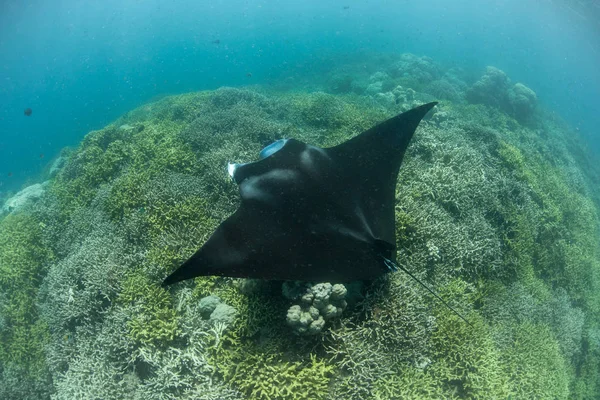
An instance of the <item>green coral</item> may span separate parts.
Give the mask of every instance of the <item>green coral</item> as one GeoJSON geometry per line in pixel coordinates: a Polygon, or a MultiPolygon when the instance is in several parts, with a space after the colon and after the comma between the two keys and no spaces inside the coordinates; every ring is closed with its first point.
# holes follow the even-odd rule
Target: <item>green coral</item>
{"type": "MultiPolygon", "coordinates": [[[[187,173],[197,171],[196,157],[189,146],[183,143],[177,136],[182,126],[181,122],[161,118],[158,114],[144,124],[139,124],[134,128],[126,125],[119,127],[114,124],[102,130],[90,132],[76,151],[71,154],[64,169],[60,172],[50,190],[60,199],[67,213],[77,206],[89,205],[98,192],[100,185],[111,182],[124,171],[131,170],[134,177],[125,180],[140,180],[143,173],[147,178],[169,171],[187,173]]],[[[125,205],[120,204],[126,200],[115,194],[117,204],[111,205],[111,213],[116,216],[120,216],[125,205]]],[[[130,187],[135,182],[128,182],[130,187]]],[[[134,200],[128,200],[129,205],[134,200]]]]}
{"type": "Polygon", "coordinates": [[[47,368],[44,349],[50,339],[47,325],[39,317],[36,305],[36,298],[40,284],[46,272],[47,264],[52,260],[53,254],[44,240],[44,225],[29,214],[11,214],[0,222],[0,369],[12,367],[23,370],[19,383],[24,388],[46,378],[47,368]]]}
{"type": "Polygon", "coordinates": [[[203,276],[194,278],[194,283],[193,296],[195,300],[198,300],[214,293],[216,287],[218,283],[222,278],[215,276],[203,276]]]}
{"type": "Polygon", "coordinates": [[[505,339],[505,346],[501,346],[501,363],[504,374],[508,377],[509,392],[516,398],[544,398],[567,399],[569,395],[569,387],[570,373],[567,364],[561,354],[557,340],[547,326],[528,322],[524,322],[519,324],[513,325],[503,332],[505,339]]]}
{"type": "Polygon", "coordinates": [[[396,240],[399,246],[406,246],[412,239],[413,241],[416,231],[415,226],[416,222],[414,218],[409,214],[403,210],[400,206],[396,206],[395,221],[395,230],[396,240]]]}
{"type": "Polygon", "coordinates": [[[290,103],[291,118],[300,125],[304,125],[317,131],[311,142],[324,147],[328,147],[338,144],[342,141],[369,128],[386,117],[385,113],[378,109],[367,105],[362,98],[350,97],[344,97],[334,96],[320,92],[315,93],[295,95],[285,100],[290,103]]]}
{"type": "Polygon", "coordinates": [[[436,377],[427,371],[411,365],[403,365],[401,369],[390,374],[378,378],[374,384],[373,395],[373,400],[410,399],[457,399],[462,398],[455,394],[445,393],[436,377]]]}
{"type": "Polygon", "coordinates": [[[138,272],[129,274],[123,284],[123,289],[117,300],[119,303],[131,306],[135,310],[132,318],[128,323],[130,337],[141,345],[165,345],[174,340],[179,331],[177,314],[172,305],[172,300],[168,293],[149,280],[145,275],[138,272]]]}
{"type": "Polygon", "coordinates": [[[579,375],[580,379],[575,381],[572,388],[571,395],[573,399],[593,399],[600,391],[600,374],[597,373],[600,369],[600,327],[596,322],[592,325],[587,327],[584,337],[583,353],[578,363],[579,375]]]}
{"type": "Polygon", "coordinates": [[[119,219],[135,211],[144,212],[147,201],[144,196],[148,183],[151,179],[151,175],[148,171],[144,170],[139,171],[133,170],[116,179],[111,188],[109,197],[106,203],[106,211],[115,219],[119,219]]]}
{"type": "Polygon", "coordinates": [[[45,267],[45,263],[51,259],[52,254],[45,242],[43,234],[44,225],[31,216],[24,214],[11,214],[0,222],[0,285],[7,288],[24,289],[18,285],[29,285],[34,288],[40,282],[45,267]]]}
{"type": "Polygon", "coordinates": [[[257,400],[318,400],[327,398],[329,382],[335,370],[331,364],[311,353],[305,360],[289,361],[282,353],[263,353],[254,349],[247,349],[242,351],[233,359],[235,366],[226,374],[224,378],[246,395],[248,399],[257,400]]]}
{"type": "Polygon", "coordinates": [[[526,162],[524,157],[521,151],[516,147],[506,142],[501,140],[498,147],[498,154],[502,160],[505,167],[515,172],[519,178],[525,178],[525,174],[526,162]]]}
{"type": "Polygon", "coordinates": [[[332,327],[326,350],[343,372],[336,378],[332,398],[358,399],[369,398],[380,392],[382,380],[390,375],[399,375],[406,365],[427,364],[430,355],[433,320],[430,315],[424,297],[415,283],[406,274],[396,273],[374,283],[355,309],[343,315],[340,326],[332,327]]]}
{"type": "MultiPolygon", "coordinates": [[[[479,316],[473,313],[467,314],[470,324],[468,325],[448,309],[437,303],[436,322],[436,328],[432,335],[433,351],[431,373],[438,379],[446,392],[461,398],[505,398],[507,393],[506,378],[501,372],[501,354],[496,347],[490,329],[479,316]]],[[[459,280],[454,280],[445,287],[442,293],[443,297],[457,300],[460,305],[470,303],[469,298],[468,285],[459,280]]]]}

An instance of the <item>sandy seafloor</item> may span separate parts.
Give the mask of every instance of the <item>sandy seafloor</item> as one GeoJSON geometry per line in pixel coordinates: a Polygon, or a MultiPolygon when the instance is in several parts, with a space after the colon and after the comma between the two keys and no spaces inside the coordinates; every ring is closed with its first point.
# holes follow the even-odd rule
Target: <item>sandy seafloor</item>
{"type": "Polygon", "coordinates": [[[388,54],[333,67],[326,74],[271,86],[230,87],[165,97],[136,108],[100,130],[89,132],[77,147],[63,149],[36,184],[5,198],[0,224],[0,399],[597,399],[600,389],[600,268],[598,166],[573,128],[543,107],[533,90],[491,65],[474,75],[421,55],[388,54]],[[375,282],[346,284],[273,282],[203,276],[163,289],[160,282],[207,240],[218,224],[238,207],[237,188],[226,173],[227,162],[253,162],[264,145],[285,136],[323,147],[335,145],[387,118],[429,101],[440,101],[417,129],[401,167],[396,194],[396,230],[398,262],[435,290],[473,325],[468,325],[403,272],[390,273],[375,282]]]}

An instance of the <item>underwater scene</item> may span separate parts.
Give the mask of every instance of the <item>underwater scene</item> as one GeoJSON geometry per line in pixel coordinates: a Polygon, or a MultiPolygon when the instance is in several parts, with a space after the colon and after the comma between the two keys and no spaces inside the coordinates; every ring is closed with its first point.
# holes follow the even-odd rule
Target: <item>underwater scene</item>
{"type": "Polygon", "coordinates": [[[234,0],[200,1],[118,0],[94,1],[2,1],[0,16],[0,399],[202,400],[600,399],[600,52],[600,8],[594,0],[316,1],[234,0]]]}

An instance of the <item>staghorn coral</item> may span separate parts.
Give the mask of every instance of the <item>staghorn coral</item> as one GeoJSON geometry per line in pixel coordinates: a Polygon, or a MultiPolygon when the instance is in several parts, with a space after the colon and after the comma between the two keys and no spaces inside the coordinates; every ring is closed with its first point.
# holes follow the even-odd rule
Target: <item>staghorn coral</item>
{"type": "Polygon", "coordinates": [[[334,369],[331,365],[312,354],[306,360],[296,361],[286,361],[284,354],[272,353],[263,353],[251,351],[243,351],[240,356],[234,369],[225,379],[235,386],[250,399],[263,400],[281,400],[285,399],[296,400],[327,399],[329,381],[334,369]]]}
{"type": "Polygon", "coordinates": [[[73,248],[67,257],[52,265],[49,269],[48,275],[41,286],[40,295],[41,311],[52,330],[67,334],[76,326],[86,321],[94,321],[101,320],[103,312],[108,309],[121,290],[122,280],[126,271],[141,260],[141,254],[135,252],[115,230],[114,226],[105,216],[104,220],[98,219],[93,231],[82,241],[80,245],[73,248]]]}
{"type": "Polygon", "coordinates": [[[0,398],[5,399],[49,399],[53,390],[52,376],[48,370],[44,371],[42,376],[38,376],[34,379],[31,379],[31,371],[28,367],[16,362],[3,362],[0,371],[0,398]]]}
{"type": "Polygon", "coordinates": [[[504,330],[505,340],[505,346],[500,346],[502,367],[506,375],[512,378],[509,382],[509,392],[517,398],[532,396],[542,398],[568,399],[569,389],[569,372],[565,360],[561,355],[558,343],[547,326],[524,322],[509,327],[508,330],[504,330]]]}
{"type": "Polygon", "coordinates": [[[84,398],[90,396],[100,398],[129,398],[133,396],[137,388],[133,381],[126,379],[124,372],[129,370],[127,364],[134,347],[133,342],[126,334],[128,316],[121,309],[113,309],[106,314],[105,322],[94,330],[90,325],[78,327],[77,331],[67,336],[62,332],[55,332],[52,345],[48,350],[48,359],[53,368],[56,392],[51,397],[57,400],[79,398],[84,398]]]}
{"type": "Polygon", "coordinates": [[[19,394],[32,398],[49,392],[47,385],[50,379],[44,349],[50,340],[48,325],[41,319],[36,306],[36,297],[42,280],[53,257],[53,253],[45,242],[44,231],[45,227],[33,216],[21,213],[14,213],[0,221],[0,373],[0,383],[8,399],[19,394]],[[19,379],[15,379],[15,374],[19,374],[19,379]]]}
{"type": "MultiPolygon", "coordinates": [[[[548,290],[542,291],[537,287],[531,284],[527,286],[519,282],[513,284],[507,288],[496,285],[490,285],[489,292],[482,310],[488,320],[500,322],[504,324],[512,324],[526,321],[538,324],[543,324],[552,330],[560,347],[561,353],[565,360],[571,360],[578,355],[582,348],[585,316],[582,310],[572,305],[571,300],[564,289],[558,289],[552,293],[548,290]]],[[[505,337],[496,337],[499,342],[504,343],[505,337]]]]}
{"type": "Polygon", "coordinates": [[[445,273],[475,275],[493,275],[501,272],[501,243],[488,216],[490,208],[501,205],[502,181],[489,161],[491,155],[485,151],[485,144],[471,140],[467,135],[470,127],[441,130],[424,128],[409,149],[410,158],[405,161],[397,190],[397,216],[402,216],[410,222],[410,226],[403,226],[407,223],[397,222],[397,229],[410,229],[410,235],[400,234],[398,238],[406,238],[409,242],[399,242],[399,259],[404,260],[416,270],[448,267],[445,273]]]}
{"type": "Polygon", "coordinates": [[[428,365],[431,346],[430,340],[432,331],[435,326],[435,320],[429,312],[422,292],[408,276],[402,273],[395,273],[378,281],[368,290],[365,298],[359,302],[349,316],[341,318],[341,324],[331,329],[326,349],[343,373],[337,376],[334,382],[332,398],[363,399],[370,398],[376,394],[384,377],[400,374],[405,367],[428,365]]]}
{"type": "Polygon", "coordinates": [[[127,169],[133,169],[139,173],[144,172],[152,176],[169,171],[180,172],[191,172],[195,170],[195,157],[190,147],[182,142],[176,135],[179,131],[181,122],[166,119],[156,115],[145,129],[117,129],[118,122],[99,131],[90,132],[84,139],[81,146],[69,156],[69,160],[57,176],[51,190],[56,197],[60,199],[65,213],[69,213],[79,206],[89,205],[96,195],[101,185],[111,182],[127,169]]]}
{"type": "Polygon", "coordinates": [[[388,373],[377,378],[373,386],[372,399],[377,400],[402,399],[460,399],[456,394],[444,392],[435,376],[420,368],[409,365],[403,365],[402,370],[396,373],[388,373]]]}
{"type": "Polygon", "coordinates": [[[578,399],[583,399],[592,398],[600,391],[600,376],[596,373],[600,367],[600,328],[593,323],[595,325],[589,326],[585,329],[584,338],[585,343],[584,348],[584,352],[578,363],[579,370],[579,376],[572,386],[571,397],[578,399]]]}
{"type": "Polygon", "coordinates": [[[123,290],[119,293],[118,303],[130,307],[130,311],[134,316],[128,323],[130,337],[140,344],[146,346],[163,346],[169,344],[179,333],[178,328],[177,315],[171,303],[171,299],[166,292],[158,287],[155,282],[150,281],[144,274],[133,272],[128,275],[123,284],[123,290]]]}

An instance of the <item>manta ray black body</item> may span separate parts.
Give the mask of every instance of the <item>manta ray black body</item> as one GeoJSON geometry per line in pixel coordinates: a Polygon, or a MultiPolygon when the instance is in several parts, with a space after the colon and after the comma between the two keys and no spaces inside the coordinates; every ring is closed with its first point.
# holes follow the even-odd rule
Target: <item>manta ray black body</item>
{"type": "Polygon", "coordinates": [[[393,117],[337,146],[325,149],[309,145],[293,139],[280,140],[263,150],[260,161],[244,164],[230,165],[230,173],[239,186],[241,204],[237,211],[221,224],[205,244],[188,260],[163,281],[163,286],[199,276],[210,275],[249,278],[330,282],[343,282],[373,279],[395,268],[395,191],[398,172],[406,149],[420,121],[438,103],[429,103],[393,117]]]}

